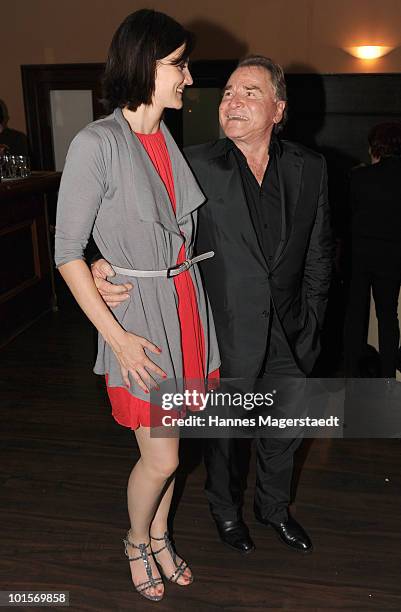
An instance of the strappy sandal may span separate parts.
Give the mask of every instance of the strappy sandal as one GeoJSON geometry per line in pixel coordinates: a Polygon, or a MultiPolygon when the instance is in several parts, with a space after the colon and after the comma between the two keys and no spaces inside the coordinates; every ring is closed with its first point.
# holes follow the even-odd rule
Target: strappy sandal
{"type": "Polygon", "coordinates": [[[150,535],[151,540],[160,541],[164,541],[164,545],[156,551],[153,550],[153,554],[157,564],[162,574],[166,577],[168,581],[179,585],[180,586],[187,586],[193,582],[193,574],[188,578],[188,582],[185,584],[177,582],[180,577],[183,576],[185,570],[189,567],[187,563],[183,560],[180,562],[177,561],[177,555],[174,549],[171,541],[168,535],[167,530],[162,538],[156,538],[150,535]],[[156,556],[165,549],[167,549],[171,556],[176,569],[169,577],[165,573],[161,564],[157,559],[156,556]]]}
{"type": "Polygon", "coordinates": [[[126,537],[123,541],[125,549],[125,554],[130,562],[142,559],[149,579],[138,584],[133,583],[138,593],[147,599],[153,601],[159,601],[163,598],[164,594],[158,595],[152,595],[144,591],[164,583],[163,582],[162,578],[155,578],[152,573],[152,569],[149,560],[149,554],[152,554],[151,550],[150,541],[146,544],[145,543],[135,544],[129,540],[129,535],[130,531],[128,531],[126,537]],[[135,557],[130,557],[128,551],[128,546],[139,550],[140,554],[135,557]],[[146,551],[149,546],[150,552],[146,551]]]}

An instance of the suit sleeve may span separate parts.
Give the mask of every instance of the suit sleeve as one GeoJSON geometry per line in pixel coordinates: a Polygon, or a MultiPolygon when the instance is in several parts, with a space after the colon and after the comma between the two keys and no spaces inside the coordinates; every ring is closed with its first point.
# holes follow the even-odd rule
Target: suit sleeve
{"type": "Polygon", "coordinates": [[[57,207],[55,246],[55,261],[57,266],[79,259],[84,259],[84,252],[106,189],[106,171],[100,136],[92,130],[84,129],[73,139],[68,152],[60,186],[57,207]]]}
{"type": "Polygon", "coordinates": [[[306,295],[307,301],[316,316],[320,329],[323,325],[331,278],[333,262],[333,244],[328,197],[327,169],[325,160],[323,158],[318,204],[317,209],[306,258],[304,274],[304,286],[306,290],[306,295]]]}

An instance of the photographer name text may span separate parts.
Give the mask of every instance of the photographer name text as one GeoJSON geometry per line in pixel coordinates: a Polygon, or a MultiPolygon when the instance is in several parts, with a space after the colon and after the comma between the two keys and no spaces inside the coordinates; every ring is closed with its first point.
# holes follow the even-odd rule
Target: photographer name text
{"type": "Polygon", "coordinates": [[[180,418],[168,414],[162,417],[162,424],[167,427],[258,427],[269,427],[283,429],[293,427],[341,427],[340,418],[335,416],[330,416],[326,418],[314,418],[310,417],[298,418],[274,418],[269,415],[265,416],[260,415],[255,418],[223,418],[218,416],[210,415],[207,417],[203,417],[196,415],[191,415],[180,418]]]}

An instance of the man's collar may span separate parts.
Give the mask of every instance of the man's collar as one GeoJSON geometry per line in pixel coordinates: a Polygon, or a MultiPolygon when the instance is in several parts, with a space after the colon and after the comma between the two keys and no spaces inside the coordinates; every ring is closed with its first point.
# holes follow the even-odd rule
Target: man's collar
{"type": "Polygon", "coordinates": [[[269,151],[273,151],[279,156],[283,155],[282,154],[282,145],[281,141],[275,133],[273,133],[271,139],[270,144],[269,151]]]}
{"type": "MultiPolygon", "coordinates": [[[[270,142],[269,147],[269,154],[274,154],[280,157],[283,151],[282,144],[280,140],[276,134],[272,133],[270,142]]],[[[225,155],[227,156],[229,152],[235,149],[240,150],[230,138],[226,138],[225,149],[225,155]]]]}

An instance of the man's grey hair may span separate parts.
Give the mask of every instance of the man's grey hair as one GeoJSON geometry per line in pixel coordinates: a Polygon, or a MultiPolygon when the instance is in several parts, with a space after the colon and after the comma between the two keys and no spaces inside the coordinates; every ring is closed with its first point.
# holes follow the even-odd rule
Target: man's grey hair
{"type": "MultiPolygon", "coordinates": [[[[287,92],[284,72],[281,66],[273,61],[272,59],[261,55],[249,55],[239,61],[237,68],[248,67],[259,67],[263,68],[269,72],[270,77],[273,88],[276,101],[285,101],[287,104],[287,92]]],[[[287,118],[287,106],[286,104],[282,119],[279,124],[275,124],[274,131],[277,132],[281,130],[286,122],[287,118]]]]}

